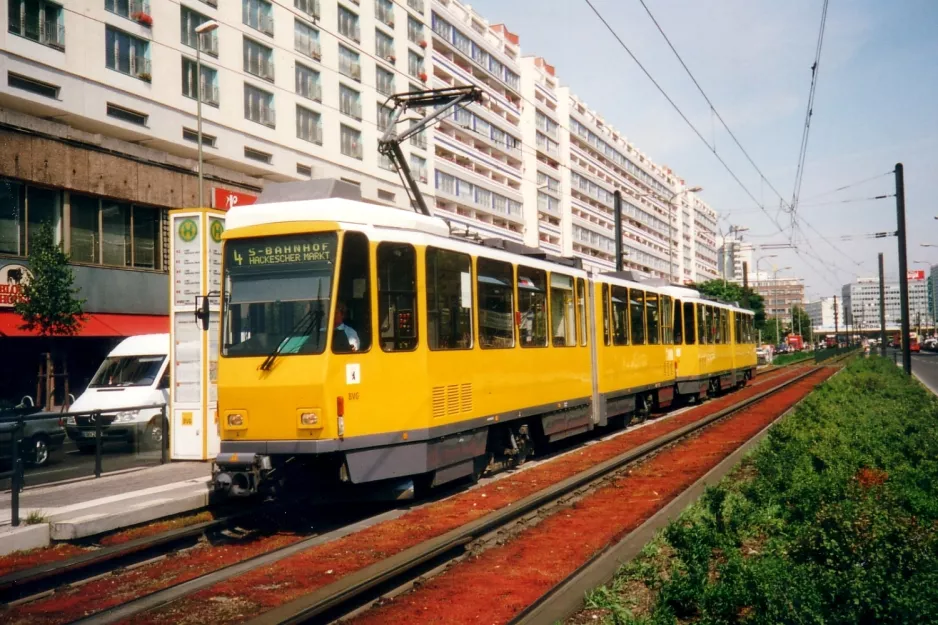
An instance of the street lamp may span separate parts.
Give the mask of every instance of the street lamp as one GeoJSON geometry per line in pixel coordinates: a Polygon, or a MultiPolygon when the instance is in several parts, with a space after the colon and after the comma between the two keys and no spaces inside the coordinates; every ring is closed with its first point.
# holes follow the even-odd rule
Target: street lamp
{"type": "Polygon", "coordinates": [[[201,60],[200,56],[202,45],[202,36],[215,30],[220,26],[216,20],[209,20],[196,27],[197,41],[196,51],[197,63],[196,82],[197,118],[198,167],[198,188],[199,208],[204,208],[203,193],[203,178],[202,111],[201,60]]]}

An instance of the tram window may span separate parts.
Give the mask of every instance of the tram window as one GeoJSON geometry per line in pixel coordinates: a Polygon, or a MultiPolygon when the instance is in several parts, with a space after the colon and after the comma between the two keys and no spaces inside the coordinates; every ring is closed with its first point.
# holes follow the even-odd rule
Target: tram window
{"type": "Polygon", "coordinates": [[[631,289],[629,292],[630,298],[629,302],[632,342],[633,345],[642,345],[646,343],[645,335],[644,306],[645,293],[641,290],[631,289]]]}
{"type": "Polygon", "coordinates": [[[602,298],[603,320],[603,335],[604,345],[609,346],[610,344],[610,302],[609,285],[604,283],[602,285],[602,298]]]}
{"type": "Polygon", "coordinates": [[[717,316],[717,310],[712,306],[706,306],[708,326],[708,344],[719,344],[717,332],[717,325],[718,321],[717,316]]]}
{"type": "Polygon", "coordinates": [[[733,314],[735,335],[734,336],[734,342],[737,344],[744,343],[743,336],[743,326],[744,320],[743,316],[739,313],[734,311],[733,314]]]}
{"type": "Polygon", "coordinates": [[[478,336],[481,347],[487,349],[510,348],[514,346],[514,328],[513,317],[514,307],[513,284],[513,272],[511,264],[478,257],[477,264],[477,290],[479,302],[478,336]]]}
{"type": "Polygon", "coordinates": [[[550,301],[550,315],[552,346],[559,347],[576,346],[576,329],[574,283],[574,279],[570,277],[551,273],[549,297],[550,301]]]}
{"type": "Polygon", "coordinates": [[[683,325],[684,329],[683,334],[684,344],[688,345],[692,345],[696,343],[695,322],[695,318],[694,314],[695,308],[694,304],[690,302],[685,302],[682,307],[683,325]]]}
{"type": "Polygon", "coordinates": [[[585,280],[581,278],[577,278],[577,308],[579,316],[579,322],[580,346],[588,346],[588,330],[586,293],[585,280]]]}
{"type": "Polygon", "coordinates": [[[628,290],[624,287],[612,286],[612,311],[613,333],[613,344],[617,346],[629,345],[628,320],[628,290]]]}
{"type": "Polygon", "coordinates": [[[676,345],[682,345],[684,341],[684,331],[683,308],[681,300],[674,300],[674,308],[673,306],[674,316],[672,325],[673,327],[673,343],[676,345]]]}
{"type": "Polygon", "coordinates": [[[518,308],[521,318],[519,339],[522,347],[546,347],[548,343],[547,292],[546,271],[519,266],[517,270],[518,308]]]}
{"type": "Polygon", "coordinates": [[[352,332],[341,331],[337,325],[333,331],[332,348],[334,353],[347,353],[355,351],[366,351],[370,349],[372,336],[370,307],[371,303],[369,284],[369,244],[366,236],[358,232],[347,232],[344,236],[342,257],[336,305],[336,315],[342,314],[342,325],[350,328],[352,332]],[[357,344],[353,338],[357,335],[357,344]]]}
{"type": "Polygon", "coordinates": [[[673,344],[674,340],[673,322],[672,318],[673,314],[672,307],[672,297],[663,294],[660,299],[661,333],[661,340],[662,344],[669,345],[673,344]]]}
{"type": "Polygon", "coordinates": [[[697,304],[697,335],[699,344],[703,345],[708,343],[708,335],[709,333],[707,317],[707,309],[705,305],[701,304],[697,304]]]}
{"type": "Polygon", "coordinates": [[[722,341],[725,344],[731,344],[732,341],[730,331],[731,326],[730,311],[725,309],[721,309],[720,314],[722,341]]]}
{"type": "Polygon", "coordinates": [[[473,346],[472,329],[472,283],[471,260],[469,255],[428,247],[426,251],[426,282],[428,326],[427,331],[429,348],[435,350],[469,349],[473,346]]]}
{"type": "Polygon", "coordinates": [[[722,332],[722,318],[723,310],[719,308],[714,308],[713,313],[713,319],[712,323],[714,327],[714,342],[717,344],[721,344],[724,342],[722,332]]]}
{"type": "Polygon", "coordinates": [[[651,345],[659,344],[660,340],[659,328],[660,324],[659,298],[657,293],[646,292],[646,315],[647,337],[647,343],[651,345]]]}
{"type": "Polygon", "coordinates": [[[377,247],[378,310],[380,325],[379,330],[381,347],[385,352],[410,351],[416,348],[418,339],[416,305],[416,253],[412,245],[395,243],[382,243],[377,247]]]}

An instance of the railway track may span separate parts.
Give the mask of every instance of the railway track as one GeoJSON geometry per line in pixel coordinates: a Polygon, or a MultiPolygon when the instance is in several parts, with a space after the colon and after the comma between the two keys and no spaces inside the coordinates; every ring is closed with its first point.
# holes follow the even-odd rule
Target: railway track
{"type": "MultiPolygon", "coordinates": [[[[320,621],[342,615],[382,594],[461,556],[506,526],[546,512],[547,508],[563,505],[572,497],[581,496],[594,483],[719,419],[755,403],[804,377],[806,372],[668,435],[650,442],[508,507],[411,550],[403,552],[369,572],[367,568],[339,581],[339,587],[318,591],[304,600],[293,616],[282,613],[286,606],[260,618],[258,623],[320,621]]],[[[62,590],[79,586],[104,576],[134,569],[152,563],[172,553],[191,548],[199,541],[237,529],[253,513],[239,513],[214,520],[105,548],[67,560],[12,573],[0,578],[0,600],[10,605],[42,599],[62,590]]],[[[124,603],[110,606],[75,622],[103,624],[124,621],[254,569],[268,565],[315,546],[338,539],[368,526],[403,515],[409,509],[400,507],[372,516],[362,515],[358,518],[333,519],[328,526],[288,544],[274,548],[170,586],[153,590],[124,603]]],[[[757,384],[769,384],[776,378],[791,375],[792,368],[759,375],[757,384]]],[[[445,498],[450,493],[442,493],[433,500],[445,498]]]]}
{"type": "Polygon", "coordinates": [[[466,555],[484,547],[485,543],[494,543],[513,531],[512,526],[524,526],[594,491],[612,477],[634,464],[735,413],[760,403],[817,372],[820,367],[813,367],[756,395],[639,446],[534,494],[520,501],[370,566],[248,621],[249,625],[278,625],[332,622],[359,613],[377,600],[397,595],[466,555]]]}

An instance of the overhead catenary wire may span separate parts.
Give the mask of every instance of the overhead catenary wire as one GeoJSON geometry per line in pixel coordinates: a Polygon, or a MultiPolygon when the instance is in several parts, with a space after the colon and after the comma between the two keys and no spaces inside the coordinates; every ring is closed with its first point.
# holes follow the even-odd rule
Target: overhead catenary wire
{"type": "Polygon", "coordinates": [[[795,179],[794,188],[790,205],[793,221],[796,213],[803,180],[811,121],[813,114],[815,96],[826,24],[829,0],[824,0],[822,7],[821,19],[814,60],[811,70],[811,77],[804,124],[795,179]]]}
{"type": "Polygon", "coordinates": [[[895,171],[889,171],[884,173],[868,177],[858,181],[837,187],[837,188],[812,195],[805,199],[811,200],[828,195],[832,194],[870,182],[886,176],[893,176],[895,171]]]}
{"type": "Polygon", "coordinates": [[[625,51],[683,120],[700,140],[713,154],[737,184],[755,204],[761,208],[765,214],[777,228],[779,233],[785,232],[783,227],[779,224],[778,220],[771,215],[732,169],[702,134],[648,70],[640,61],[615,30],[590,0],[584,0],[597,17],[625,51]]]}

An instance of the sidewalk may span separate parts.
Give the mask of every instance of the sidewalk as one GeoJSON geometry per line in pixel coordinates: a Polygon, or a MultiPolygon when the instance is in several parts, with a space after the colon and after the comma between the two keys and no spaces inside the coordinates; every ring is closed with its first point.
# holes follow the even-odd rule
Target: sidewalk
{"type": "Polygon", "coordinates": [[[0,555],[13,551],[43,546],[53,540],[77,539],[203,507],[209,504],[211,462],[178,462],[144,469],[120,472],[99,478],[34,488],[20,493],[20,528],[13,528],[11,524],[11,495],[9,491],[0,494],[0,555]],[[30,513],[41,516],[43,522],[28,526],[23,524],[30,513]]]}

